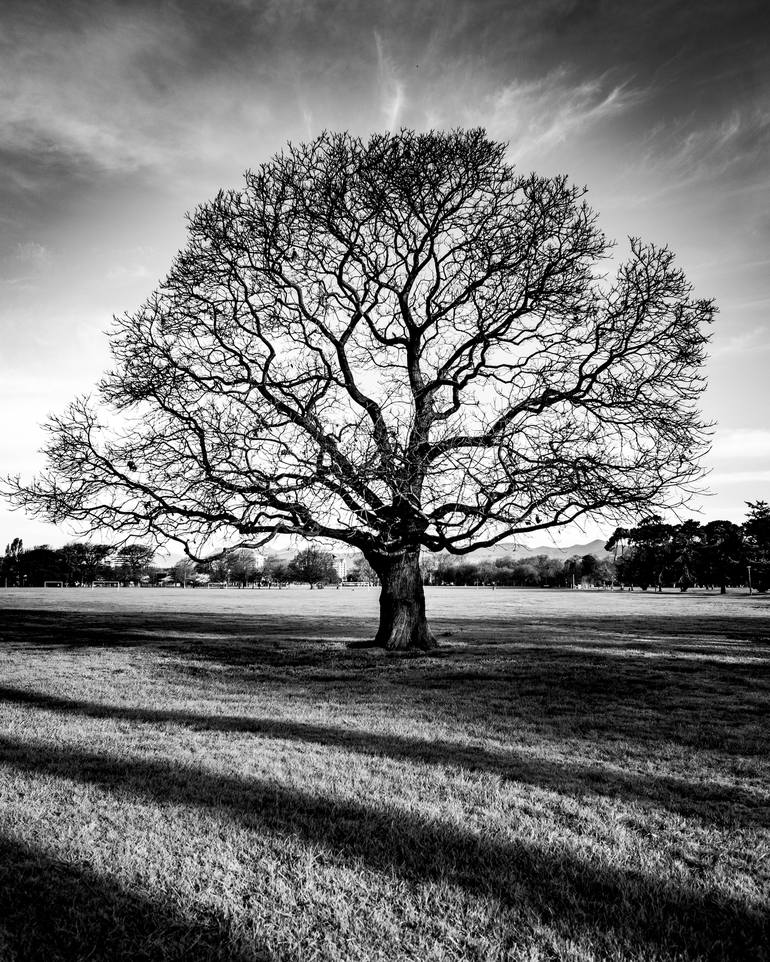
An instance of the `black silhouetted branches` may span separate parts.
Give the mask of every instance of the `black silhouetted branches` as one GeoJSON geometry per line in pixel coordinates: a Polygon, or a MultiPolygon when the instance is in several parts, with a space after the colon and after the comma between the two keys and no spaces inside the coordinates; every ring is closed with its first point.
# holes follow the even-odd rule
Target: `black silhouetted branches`
{"type": "Polygon", "coordinates": [[[280,532],[340,540],[362,551],[382,581],[385,603],[379,640],[392,646],[431,644],[421,608],[418,550],[461,552],[598,513],[620,518],[672,500],[697,477],[707,437],[697,407],[711,302],[696,299],[668,249],[632,240],[630,256],[611,282],[601,275],[611,249],[580,189],[565,179],[520,174],[505,161],[505,147],[474,131],[373,136],[366,142],[346,134],[324,134],[310,144],[290,147],[246,176],[243,188],[221,192],[189,217],[189,239],[166,279],[139,311],[118,319],[113,333],[114,370],[101,382],[97,399],[80,398],[49,424],[48,470],[31,484],[15,483],[15,502],[56,521],[64,518],[138,537],[177,541],[195,558],[221,543],[258,545],[280,532]]]}

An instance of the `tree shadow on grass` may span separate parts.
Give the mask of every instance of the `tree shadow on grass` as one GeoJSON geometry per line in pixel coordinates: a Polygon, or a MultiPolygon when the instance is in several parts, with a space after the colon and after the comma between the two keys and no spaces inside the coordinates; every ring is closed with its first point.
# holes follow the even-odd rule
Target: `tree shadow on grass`
{"type": "Polygon", "coordinates": [[[546,638],[524,646],[488,645],[472,659],[459,648],[440,666],[429,669],[416,668],[401,684],[414,690],[416,699],[453,702],[454,718],[467,727],[480,727],[489,716],[514,718],[549,737],[589,739],[609,743],[623,741],[657,751],[667,744],[740,756],[765,757],[768,751],[767,714],[770,698],[770,657],[744,652],[736,653],[731,646],[715,641],[709,657],[690,658],[687,651],[673,651],[662,644],[639,651],[630,638],[625,645],[585,646],[546,638]]]}
{"type": "Polygon", "coordinates": [[[321,673],[334,673],[353,664],[358,668],[379,663],[381,653],[370,650],[360,652],[346,649],[346,641],[373,638],[377,624],[372,619],[347,617],[332,624],[327,618],[302,616],[288,618],[272,615],[193,612],[194,613],[93,610],[40,610],[21,608],[0,608],[0,645],[8,648],[66,650],[87,654],[93,650],[144,649],[201,663],[227,666],[231,677],[242,671],[244,679],[253,679],[255,673],[271,676],[276,683],[287,680],[286,670],[317,668],[321,673]]]}
{"type": "MultiPolygon", "coordinates": [[[[765,618],[704,618],[700,634],[690,639],[693,618],[612,618],[552,616],[477,620],[478,638],[467,642],[460,630],[433,656],[393,660],[373,651],[350,651],[337,641],[324,619],[294,616],[160,612],[42,611],[21,608],[3,610],[2,634],[6,642],[28,645],[69,645],[89,652],[94,647],[138,646],[168,655],[169,670],[190,674],[192,685],[211,668],[212,676],[242,685],[269,684],[284,694],[322,705],[331,699],[356,711],[362,705],[381,704],[394,713],[450,718],[453,727],[486,738],[493,723],[498,741],[523,728],[534,737],[557,741],[588,739],[611,746],[623,742],[656,756],[670,745],[734,756],[741,767],[748,756],[763,758],[768,750],[766,717],[770,696],[765,618]]],[[[768,824],[766,801],[747,791],[650,774],[639,777],[598,765],[549,763],[507,752],[491,753],[447,743],[437,743],[265,719],[153,716],[144,721],[167,721],[333,744],[356,751],[486,770],[560,791],[613,795],[645,801],[720,824],[768,824]]],[[[345,618],[345,631],[367,637],[367,619],[345,618]]],[[[82,711],[75,703],[61,710],[82,711]]]]}
{"type": "Polygon", "coordinates": [[[588,939],[601,956],[717,960],[762,960],[770,935],[767,909],[727,895],[705,880],[673,882],[560,849],[526,840],[509,840],[478,833],[381,802],[372,806],[344,798],[318,795],[254,778],[230,776],[159,760],[119,757],[0,737],[0,764],[34,775],[43,774],[98,786],[125,798],[195,806],[210,810],[216,818],[235,820],[256,832],[292,836],[325,850],[331,859],[363,866],[413,882],[447,882],[474,894],[496,897],[511,917],[511,931],[531,931],[532,920],[550,927],[564,939],[588,939]]]}
{"type": "MultiPolygon", "coordinates": [[[[768,750],[766,717],[770,695],[767,654],[763,646],[766,618],[705,619],[702,634],[684,641],[683,626],[693,619],[666,618],[652,631],[650,619],[538,617],[520,619],[514,623],[479,619],[479,640],[458,642],[459,631],[435,656],[391,660],[380,653],[352,651],[324,636],[324,619],[294,617],[93,611],[3,610],[2,634],[6,642],[24,645],[70,645],[89,652],[94,647],[139,646],[168,655],[169,670],[189,674],[192,685],[211,668],[212,676],[242,685],[269,684],[284,694],[321,704],[331,699],[356,711],[361,705],[381,704],[391,712],[450,718],[453,726],[486,738],[493,722],[498,741],[523,728],[535,737],[558,741],[588,739],[610,745],[625,742],[654,756],[670,745],[734,756],[741,767],[748,756],[763,758],[768,750]]],[[[551,766],[532,759],[395,738],[390,739],[313,726],[269,728],[270,720],[234,719],[235,729],[341,745],[352,750],[482,769],[563,791],[600,793],[650,801],[686,815],[696,815],[721,824],[767,824],[767,811],[752,793],[679,779],[648,776],[641,778],[592,765],[551,766]]],[[[345,619],[345,630],[366,637],[368,620],[345,619]]],[[[167,720],[208,727],[229,723],[198,718],[167,720]]]]}
{"type": "MultiPolygon", "coordinates": [[[[258,610],[238,612],[188,612],[153,610],[2,607],[2,642],[48,647],[99,648],[147,646],[161,649],[180,648],[200,656],[232,663],[282,664],[287,658],[280,642],[302,639],[326,642],[371,639],[377,629],[376,619],[372,617],[263,613],[258,610]]],[[[487,618],[481,614],[472,620],[432,618],[431,623],[438,636],[473,639],[472,647],[480,653],[499,650],[500,644],[517,646],[548,637],[556,644],[570,645],[585,637],[599,638],[599,643],[623,640],[642,651],[666,645],[670,650],[714,654],[709,642],[722,643],[770,644],[770,618],[708,615],[702,618],[676,615],[590,616],[548,611],[531,614],[487,618]]],[[[415,656],[434,659],[457,657],[457,645],[415,656]]],[[[369,652],[365,649],[348,655],[360,661],[369,652]]]]}
{"type": "Polygon", "coordinates": [[[89,959],[93,962],[189,962],[269,962],[271,955],[258,950],[245,953],[232,943],[227,921],[212,911],[206,918],[186,919],[172,906],[127,889],[84,866],[66,863],[13,840],[0,837],[0,958],[13,962],[67,962],[89,959]]]}
{"type": "Polygon", "coordinates": [[[472,771],[491,773],[506,780],[527,784],[579,798],[586,795],[612,797],[665,809],[687,817],[696,817],[709,824],[733,827],[770,826],[770,812],[767,797],[738,788],[650,773],[637,775],[596,763],[556,761],[507,749],[495,751],[440,739],[427,740],[389,733],[382,734],[290,719],[262,718],[250,716],[210,715],[183,710],[150,708],[83,701],[0,685],[0,701],[90,718],[131,721],[140,723],[181,725],[195,730],[241,733],[332,747],[363,755],[463,768],[472,771]]]}

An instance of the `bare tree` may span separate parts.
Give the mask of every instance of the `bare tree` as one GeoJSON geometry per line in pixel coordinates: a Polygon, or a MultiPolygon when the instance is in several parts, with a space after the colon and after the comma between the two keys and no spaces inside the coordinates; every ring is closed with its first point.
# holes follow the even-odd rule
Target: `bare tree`
{"type": "Polygon", "coordinates": [[[100,383],[98,399],[80,398],[49,424],[48,470],[29,485],[15,479],[15,502],[55,521],[66,518],[136,536],[177,541],[195,558],[221,544],[257,546],[280,532],[337,540],[361,550],[381,580],[381,619],[375,643],[392,648],[432,646],[418,562],[420,547],[458,554],[595,514],[619,521],[669,501],[698,476],[697,460],[707,442],[697,406],[711,302],[696,299],[668,249],[632,240],[630,257],[611,282],[601,275],[611,250],[580,190],[565,179],[518,174],[505,160],[505,147],[474,131],[372,136],[366,143],[347,134],[327,134],[282,153],[246,176],[243,188],[221,192],[189,217],[189,240],[162,285],[138,312],[117,319],[113,337],[114,370],[100,383]]]}

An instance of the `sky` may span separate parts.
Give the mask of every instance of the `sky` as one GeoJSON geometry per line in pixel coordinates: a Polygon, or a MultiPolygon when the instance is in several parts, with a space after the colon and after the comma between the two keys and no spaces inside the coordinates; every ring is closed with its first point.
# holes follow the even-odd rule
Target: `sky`
{"type": "MultiPolygon", "coordinates": [[[[692,504],[694,517],[743,520],[746,500],[770,499],[770,194],[770,16],[763,2],[654,0],[475,0],[209,0],[145,2],[4,0],[0,6],[0,471],[29,477],[42,466],[43,422],[76,395],[89,392],[109,363],[107,331],[112,316],[136,309],[162,279],[185,238],[185,214],[292,141],[309,140],[326,128],[361,134],[409,127],[421,130],[480,126],[509,145],[509,159],[523,171],[566,175],[587,188],[604,232],[626,250],[629,236],[670,245],[699,297],[715,298],[717,306],[703,411],[715,425],[706,494],[692,504]]],[[[0,547],[18,535],[27,544],[64,544],[74,532],[30,519],[0,502],[0,547]]],[[[589,523],[583,532],[556,532],[558,544],[610,533],[589,523]]]]}

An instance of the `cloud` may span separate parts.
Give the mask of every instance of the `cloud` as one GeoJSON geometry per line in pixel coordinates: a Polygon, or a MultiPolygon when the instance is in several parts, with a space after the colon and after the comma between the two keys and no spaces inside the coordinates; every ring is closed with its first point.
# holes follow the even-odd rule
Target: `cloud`
{"type": "Polygon", "coordinates": [[[147,20],[136,19],[132,25],[96,21],[79,33],[69,30],[42,29],[32,44],[29,37],[20,37],[21,46],[6,51],[0,66],[0,76],[5,93],[5,101],[0,118],[0,131],[6,146],[33,154],[68,155],[74,162],[87,163],[108,169],[129,170],[150,159],[150,152],[145,133],[146,121],[142,117],[149,98],[141,95],[137,76],[131,76],[131,67],[142,52],[162,58],[163,54],[147,20]],[[125,128],[133,130],[133,137],[120,136],[125,128]]]}
{"type": "Polygon", "coordinates": [[[134,265],[118,265],[108,270],[105,276],[108,281],[115,281],[120,282],[127,281],[140,280],[151,276],[150,270],[144,264],[138,264],[134,265]]]}
{"type": "Polygon", "coordinates": [[[2,266],[0,262],[0,284],[18,291],[34,289],[35,282],[39,281],[41,275],[50,269],[52,262],[51,252],[46,246],[35,241],[17,242],[14,253],[4,261],[11,272],[11,276],[2,276],[2,266]],[[23,273],[17,273],[21,269],[23,273]]]}
{"type": "Polygon", "coordinates": [[[34,37],[23,33],[30,25],[17,25],[16,43],[7,41],[0,57],[0,84],[4,92],[0,115],[0,138],[5,150],[37,159],[45,158],[47,164],[62,164],[88,178],[94,171],[125,175],[140,170],[171,171],[217,162],[233,140],[258,138],[269,113],[250,78],[238,76],[237,59],[244,51],[235,51],[232,57],[202,65],[197,54],[199,39],[190,32],[184,19],[173,6],[128,12],[106,5],[103,15],[88,20],[36,25],[34,37]],[[236,96],[234,84],[242,87],[236,96]]]}
{"type": "Polygon", "coordinates": [[[430,127],[460,126],[485,127],[493,138],[510,142],[515,159],[535,157],[561,147],[566,142],[594,136],[597,129],[609,121],[623,117],[644,101],[651,91],[619,77],[616,70],[592,73],[576,66],[560,66],[533,78],[511,77],[510,67],[503,81],[488,74],[484,65],[467,61],[462,64],[435,67],[430,97],[423,95],[422,106],[430,127]]]}
{"type": "Polygon", "coordinates": [[[16,260],[21,263],[38,267],[47,264],[50,260],[51,255],[49,250],[45,246],[34,241],[27,241],[29,242],[18,243],[16,250],[16,260]]]}
{"type": "Polygon", "coordinates": [[[738,460],[764,458],[770,459],[770,430],[742,428],[718,433],[711,450],[711,456],[718,460],[738,460]]]}
{"type": "Polygon", "coordinates": [[[703,117],[695,113],[670,119],[667,123],[656,125],[647,136],[647,146],[640,156],[637,168],[647,171],[654,170],[662,183],[664,192],[719,177],[723,180],[721,189],[725,189],[724,178],[741,170],[751,173],[755,190],[757,182],[767,184],[769,179],[767,165],[762,160],[770,149],[770,110],[760,101],[753,105],[735,107],[704,122],[703,117]]]}
{"type": "Polygon", "coordinates": [[[610,73],[577,81],[566,68],[561,68],[535,81],[525,82],[513,81],[494,93],[490,101],[482,110],[489,130],[517,142],[528,152],[549,149],[562,143],[577,132],[585,133],[587,129],[611,117],[622,114],[643,100],[646,94],[627,83],[613,82],[610,73]]]}
{"type": "MultiPolygon", "coordinates": [[[[727,336],[718,334],[711,346],[710,354],[712,358],[717,359],[724,357],[728,358],[737,354],[743,354],[747,351],[755,352],[764,352],[770,350],[770,335],[766,325],[758,325],[748,330],[727,336]]],[[[733,311],[737,305],[733,305],[733,311]]]]}
{"type": "Polygon", "coordinates": [[[392,133],[396,130],[405,104],[405,97],[404,84],[400,77],[395,62],[386,52],[384,43],[379,33],[375,30],[374,37],[377,54],[377,71],[379,99],[387,130],[392,133]]]}
{"type": "Polygon", "coordinates": [[[770,470],[759,470],[755,471],[722,472],[716,473],[709,476],[709,485],[722,485],[752,483],[770,483],[770,470]]]}

